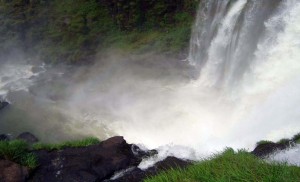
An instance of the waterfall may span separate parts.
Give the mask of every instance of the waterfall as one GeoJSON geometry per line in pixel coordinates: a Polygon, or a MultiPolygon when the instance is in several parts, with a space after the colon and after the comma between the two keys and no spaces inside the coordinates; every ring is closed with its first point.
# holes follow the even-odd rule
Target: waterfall
{"type": "Polygon", "coordinates": [[[191,38],[190,45],[189,62],[197,68],[200,74],[198,79],[192,83],[201,96],[199,102],[207,101],[204,110],[198,109],[201,118],[210,114],[220,115],[220,119],[215,116],[206,118],[207,125],[215,125],[215,131],[209,133],[211,145],[216,146],[212,137],[223,131],[222,137],[234,146],[247,146],[246,143],[254,142],[254,138],[263,138],[276,139],[280,136],[288,136],[300,131],[299,120],[300,114],[299,110],[300,74],[300,2],[296,0],[266,0],[262,1],[256,0],[206,0],[201,2],[191,38]],[[234,145],[234,141],[239,135],[243,135],[242,139],[234,145]],[[225,127],[220,129],[218,125],[225,127]],[[213,110],[209,109],[212,104],[213,110]],[[247,137],[244,135],[253,135],[247,137]]]}
{"type": "MultiPolygon", "coordinates": [[[[31,112],[25,101],[20,107],[26,107],[36,120],[32,125],[38,131],[47,130],[42,138],[49,138],[48,133],[61,131],[71,135],[84,134],[94,135],[102,139],[116,135],[122,135],[130,143],[142,144],[148,148],[158,148],[162,157],[168,155],[175,155],[182,158],[197,159],[227,147],[253,149],[256,142],[263,139],[275,141],[284,137],[290,137],[300,131],[299,119],[300,87],[300,0],[201,0],[190,42],[189,62],[199,73],[199,78],[189,81],[187,76],[172,78],[181,71],[164,68],[160,60],[169,58],[157,56],[151,56],[159,64],[145,68],[146,63],[140,64],[140,57],[133,61],[125,61],[123,56],[114,52],[105,58],[106,62],[78,69],[76,75],[68,74],[62,78],[59,70],[52,68],[54,76],[49,83],[45,80],[50,74],[48,69],[32,97],[37,97],[38,103],[34,108],[39,108],[39,112],[31,112]],[[52,99],[52,89],[55,97],[57,91],[61,97],[52,99]],[[48,118],[41,127],[39,121],[48,118]],[[58,82],[58,84],[48,84],[53,82],[58,82]],[[46,110],[45,115],[40,115],[46,110]]],[[[10,64],[6,66],[1,65],[0,72],[0,91],[5,95],[10,91],[25,90],[35,82],[32,78],[34,74],[32,66],[24,65],[19,66],[10,64]]]]}
{"type": "MultiPolygon", "coordinates": [[[[258,48],[259,43],[269,36],[277,37],[273,34],[278,34],[284,30],[277,29],[273,32],[267,32],[268,28],[265,23],[270,19],[277,14],[282,14],[282,11],[288,11],[288,6],[283,10],[282,9],[285,3],[292,3],[289,1],[280,1],[266,0],[264,1],[250,0],[227,1],[213,0],[202,1],[200,5],[200,10],[197,16],[197,20],[193,32],[191,40],[189,60],[191,64],[198,66],[199,70],[201,70],[201,80],[209,86],[220,88],[231,87],[238,83],[251,68],[255,59],[255,54],[258,48]]],[[[284,27],[284,21],[280,26],[284,27]]]]}
{"type": "MultiPolygon", "coordinates": [[[[204,153],[210,153],[227,147],[253,149],[256,142],[263,139],[275,141],[283,137],[289,137],[300,131],[299,119],[300,115],[299,108],[300,74],[300,2],[295,0],[203,0],[200,4],[190,43],[190,52],[188,60],[200,73],[198,78],[187,83],[177,83],[173,84],[159,80],[144,79],[126,71],[123,67],[119,67],[113,64],[112,69],[115,74],[111,76],[109,67],[101,74],[110,76],[109,87],[99,85],[95,88],[95,83],[107,83],[99,75],[99,71],[95,69],[97,74],[89,77],[89,81],[77,89],[73,89],[73,93],[69,99],[69,113],[75,114],[76,118],[83,118],[90,125],[82,124],[91,131],[111,134],[103,130],[103,126],[112,133],[124,136],[127,141],[134,143],[140,143],[149,148],[164,146],[160,151],[166,155],[170,154],[185,158],[193,158],[202,157],[204,153]],[[182,147],[192,148],[195,153],[191,152],[184,153],[182,147]],[[87,110],[88,114],[82,117],[78,116],[83,110],[87,110]],[[99,91],[89,92],[83,89],[88,87],[99,91]],[[82,107],[81,103],[88,102],[89,104],[82,107]]],[[[83,123],[74,119],[74,123],[83,123]]]]}
{"type": "MultiPolygon", "coordinates": [[[[196,67],[200,74],[198,79],[183,87],[177,88],[173,102],[176,108],[169,107],[165,112],[180,113],[176,118],[165,118],[160,122],[169,124],[165,132],[173,138],[167,137],[164,142],[169,140],[173,143],[188,146],[202,152],[206,150],[217,150],[227,146],[238,148],[252,148],[257,140],[266,139],[275,141],[283,137],[290,137],[300,130],[299,120],[300,116],[299,107],[300,98],[299,94],[300,90],[300,2],[295,0],[235,0],[203,0],[200,4],[192,34],[190,44],[189,62],[196,67]]],[[[164,138],[160,136],[156,138],[163,143],[164,138]]]]}

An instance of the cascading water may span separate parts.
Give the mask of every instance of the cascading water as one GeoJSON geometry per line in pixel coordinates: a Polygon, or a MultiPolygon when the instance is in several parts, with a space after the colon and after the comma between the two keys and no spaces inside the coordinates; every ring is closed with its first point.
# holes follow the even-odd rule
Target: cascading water
{"type": "MultiPolygon", "coordinates": [[[[161,148],[160,158],[167,155],[176,155],[180,157],[194,158],[203,157],[207,151],[213,152],[219,150],[226,146],[237,148],[248,148],[253,149],[255,142],[262,139],[277,140],[283,137],[288,137],[300,131],[299,117],[300,83],[300,2],[293,0],[266,0],[262,1],[256,0],[239,0],[235,1],[225,0],[207,0],[201,2],[191,40],[189,59],[190,63],[196,67],[200,73],[199,79],[180,89],[178,96],[184,96],[184,99],[176,99],[177,104],[185,115],[179,119],[183,123],[172,122],[167,130],[172,130],[173,125],[178,124],[177,129],[170,140],[176,144],[192,147],[197,154],[182,150],[161,148]],[[184,131],[185,135],[181,137],[181,131],[184,131]]],[[[285,153],[281,152],[273,156],[272,160],[280,160],[284,159],[293,164],[299,165],[299,159],[295,157],[299,147],[285,153]]],[[[149,166],[149,160],[139,166],[143,168],[149,166]]]]}
{"type": "MultiPolygon", "coordinates": [[[[205,82],[210,86],[219,87],[230,87],[243,77],[243,74],[249,70],[254,60],[254,54],[260,41],[266,38],[266,36],[273,36],[276,38],[275,34],[280,33],[280,29],[276,29],[271,35],[266,34],[265,22],[277,13],[283,13],[279,11],[289,11],[287,6],[285,10],[280,10],[280,6],[284,6],[284,2],[279,1],[257,1],[253,0],[225,1],[213,1],[203,1],[200,5],[201,8],[198,14],[197,20],[191,40],[189,61],[193,64],[198,66],[201,71],[201,75],[200,79],[205,82]]],[[[284,26],[284,22],[279,26],[284,26]]]]}
{"type": "MultiPolygon", "coordinates": [[[[263,1],[253,0],[207,0],[201,2],[191,40],[189,60],[191,64],[198,68],[200,74],[199,79],[187,85],[174,88],[170,91],[161,90],[159,99],[151,97],[151,101],[136,99],[130,110],[121,107],[120,111],[131,120],[118,122],[111,125],[112,130],[125,136],[129,141],[142,143],[150,147],[155,147],[166,144],[187,146],[196,150],[196,157],[210,151],[220,150],[226,146],[237,148],[253,148],[255,142],[261,139],[276,140],[285,136],[288,137],[300,131],[299,119],[300,115],[299,109],[300,71],[300,2],[295,0],[267,0],[263,1]],[[144,113],[143,118],[138,113],[144,113]],[[151,111],[148,116],[147,110],[151,111]],[[154,107],[153,101],[157,103],[154,107]]],[[[177,147],[177,155],[183,156],[177,147]]]]}
{"type": "MultiPolygon", "coordinates": [[[[289,137],[300,131],[299,119],[300,83],[300,0],[202,0],[200,5],[191,39],[189,61],[199,71],[199,78],[193,81],[185,82],[179,79],[174,81],[168,77],[160,78],[161,72],[171,74],[177,73],[175,69],[170,71],[164,68],[146,68],[134,62],[127,63],[122,56],[118,57],[114,54],[107,58],[109,63],[101,63],[100,66],[86,67],[71,78],[70,74],[62,78],[60,72],[55,71],[53,79],[49,83],[46,75],[30,97],[24,104],[19,104],[36,120],[29,126],[35,129],[42,139],[55,138],[60,138],[59,133],[74,135],[80,134],[97,136],[102,139],[115,135],[122,135],[129,143],[139,143],[149,148],[159,148],[160,153],[157,160],[168,155],[174,155],[182,158],[197,159],[227,147],[252,149],[256,142],[262,139],[275,140],[285,137],[289,137]],[[33,101],[37,103],[32,104],[34,111],[27,105],[33,101]],[[151,72],[150,76],[146,75],[151,72]]],[[[5,68],[1,64],[0,79],[0,90],[5,94],[10,91],[26,89],[33,84],[31,66],[24,66],[20,67],[13,65],[5,68]]],[[[141,167],[148,165],[142,162],[141,167]]]]}
{"type": "Polygon", "coordinates": [[[264,128],[274,125],[280,128],[280,125],[289,125],[299,130],[299,126],[296,119],[299,115],[296,102],[299,98],[296,93],[299,91],[300,51],[300,2],[292,0],[272,1],[240,0],[238,1],[204,1],[200,6],[202,9],[198,15],[197,21],[191,41],[190,58],[191,63],[199,66],[201,75],[197,83],[200,87],[208,87],[218,89],[219,95],[228,100],[236,99],[235,104],[239,105],[235,112],[243,110],[243,107],[247,109],[246,113],[252,113],[252,119],[248,118],[247,122],[256,123],[255,127],[264,128]],[[217,22],[217,25],[214,24],[210,25],[209,22],[217,22]],[[210,42],[205,41],[208,37],[210,42]],[[226,9],[218,7],[228,7],[226,9]],[[212,33],[207,30],[213,30],[212,33]]]}
{"type": "Polygon", "coordinates": [[[300,158],[299,154],[300,150],[300,145],[296,145],[296,146],[290,149],[285,151],[281,151],[274,154],[269,157],[268,160],[272,161],[276,161],[280,162],[284,161],[289,163],[290,164],[300,166],[300,158]]]}

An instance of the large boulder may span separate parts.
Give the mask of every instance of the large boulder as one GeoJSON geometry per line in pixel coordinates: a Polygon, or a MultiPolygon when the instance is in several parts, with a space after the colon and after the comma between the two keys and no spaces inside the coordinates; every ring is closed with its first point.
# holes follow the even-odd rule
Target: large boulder
{"type": "Polygon", "coordinates": [[[20,166],[20,165],[10,161],[6,160],[0,160],[0,181],[3,182],[25,182],[27,177],[29,176],[29,169],[26,167],[20,166]]]}
{"type": "Polygon", "coordinates": [[[268,156],[274,153],[274,152],[287,149],[289,146],[288,144],[284,143],[275,143],[271,142],[269,143],[265,143],[257,145],[256,147],[251,153],[258,157],[263,158],[268,156]]]}
{"type": "Polygon", "coordinates": [[[9,134],[0,134],[0,141],[8,141],[12,139],[12,136],[9,134]]]}
{"type": "Polygon", "coordinates": [[[131,145],[127,144],[123,137],[113,137],[96,145],[80,148],[68,148],[56,151],[50,151],[42,150],[34,152],[38,157],[40,165],[32,176],[28,181],[35,182],[45,181],[50,182],[68,182],[72,181],[85,182],[91,182],[102,181],[109,178],[117,171],[133,166],[137,166],[142,160],[134,155],[131,149],[131,145]]]}
{"type": "Polygon", "coordinates": [[[29,132],[23,132],[25,133],[20,133],[22,134],[18,135],[16,139],[22,140],[28,143],[29,144],[33,144],[39,142],[38,138],[36,136],[29,132]]]}
{"type": "Polygon", "coordinates": [[[0,101],[0,110],[1,110],[8,106],[10,104],[8,102],[4,101],[0,101]]]}

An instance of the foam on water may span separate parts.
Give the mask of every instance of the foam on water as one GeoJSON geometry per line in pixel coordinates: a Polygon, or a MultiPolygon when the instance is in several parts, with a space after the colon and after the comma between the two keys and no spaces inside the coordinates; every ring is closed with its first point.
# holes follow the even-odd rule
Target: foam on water
{"type": "Polygon", "coordinates": [[[20,90],[28,91],[28,88],[33,85],[33,80],[31,79],[35,76],[37,76],[42,72],[33,72],[32,70],[33,66],[32,65],[17,63],[4,63],[4,65],[1,65],[0,72],[0,98],[5,99],[8,93],[14,91],[22,91],[20,90]]]}
{"type": "Polygon", "coordinates": [[[270,156],[268,160],[270,161],[285,162],[286,162],[291,165],[295,165],[300,167],[300,154],[299,156],[300,150],[300,146],[299,144],[294,147],[290,149],[283,151],[278,152],[271,156],[270,156]]]}

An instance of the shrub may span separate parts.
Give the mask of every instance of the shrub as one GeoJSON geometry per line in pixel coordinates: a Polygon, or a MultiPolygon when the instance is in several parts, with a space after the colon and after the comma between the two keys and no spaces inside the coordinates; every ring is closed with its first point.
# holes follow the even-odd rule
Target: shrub
{"type": "Polygon", "coordinates": [[[29,152],[28,147],[29,147],[27,143],[25,141],[19,140],[14,140],[12,141],[0,141],[0,157],[5,159],[8,160],[13,161],[21,165],[26,166],[30,168],[35,168],[37,165],[37,158],[34,154],[29,152]]]}
{"type": "Polygon", "coordinates": [[[294,135],[292,139],[294,142],[299,143],[300,143],[300,133],[299,133],[295,135],[294,135]]]}
{"type": "Polygon", "coordinates": [[[285,138],[281,139],[276,143],[279,144],[290,144],[288,143],[292,140],[285,138]]]}
{"type": "Polygon", "coordinates": [[[257,141],[256,146],[264,144],[269,144],[274,142],[266,140],[262,140],[258,142],[257,141]]]}

